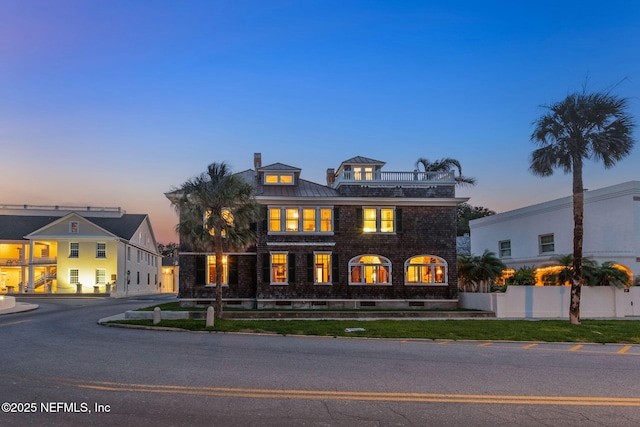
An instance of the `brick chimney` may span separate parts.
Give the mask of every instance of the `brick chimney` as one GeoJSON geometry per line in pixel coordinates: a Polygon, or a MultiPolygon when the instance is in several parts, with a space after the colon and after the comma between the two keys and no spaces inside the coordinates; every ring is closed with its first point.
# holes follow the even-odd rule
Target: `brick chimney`
{"type": "Polygon", "coordinates": [[[334,184],[335,180],[335,169],[331,168],[328,168],[326,172],[326,179],[327,185],[331,187],[334,184]]]}
{"type": "Polygon", "coordinates": [[[254,168],[257,174],[258,169],[261,168],[261,153],[254,153],[254,168]]]}

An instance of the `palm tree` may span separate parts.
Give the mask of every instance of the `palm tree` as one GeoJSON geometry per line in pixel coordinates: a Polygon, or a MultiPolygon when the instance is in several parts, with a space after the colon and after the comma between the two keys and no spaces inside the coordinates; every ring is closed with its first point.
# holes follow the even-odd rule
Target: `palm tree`
{"type": "Polygon", "coordinates": [[[419,158],[415,165],[417,169],[423,168],[425,172],[448,172],[455,168],[459,174],[455,177],[456,185],[463,186],[468,185],[473,186],[476,182],[475,178],[466,177],[462,175],[461,165],[458,160],[450,158],[445,158],[432,162],[425,158],[419,158]]]}
{"type": "Polygon", "coordinates": [[[463,289],[470,289],[476,292],[489,292],[491,282],[501,275],[506,266],[500,259],[496,257],[495,253],[485,250],[481,256],[473,255],[461,255],[458,259],[458,271],[460,282],[463,286],[463,289]]]}
{"type": "Polygon", "coordinates": [[[583,164],[586,159],[601,160],[607,169],[628,155],[633,147],[632,129],[635,125],[631,116],[628,112],[628,99],[614,96],[607,92],[588,94],[584,92],[567,96],[563,101],[545,107],[550,111],[534,122],[535,127],[530,140],[541,148],[533,150],[530,161],[530,171],[536,175],[543,176],[551,176],[555,168],[562,168],[565,173],[572,173],[573,181],[573,210],[574,224],[573,247],[573,273],[571,283],[570,324],[580,324],[580,303],[581,287],[584,282],[582,275],[583,220],[584,212],[583,164]]]}
{"type": "Polygon", "coordinates": [[[603,263],[600,265],[596,264],[590,268],[589,274],[585,274],[585,285],[590,286],[609,286],[624,287],[630,285],[630,278],[628,273],[615,265],[613,262],[608,261],[603,263]]]}
{"type": "Polygon", "coordinates": [[[255,240],[255,234],[250,228],[250,224],[257,216],[260,208],[254,197],[254,187],[236,175],[232,175],[226,163],[210,163],[206,172],[183,183],[178,190],[179,197],[175,207],[181,220],[176,228],[179,235],[191,244],[194,251],[214,251],[216,256],[216,318],[222,318],[222,290],[224,245],[236,249],[244,248],[255,240]]]}
{"type": "MultiPolygon", "coordinates": [[[[564,286],[566,283],[570,283],[573,275],[573,254],[567,254],[565,255],[560,255],[553,257],[553,266],[555,266],[554,270],[551,272],[543,274],[541,278],[543,283],[546,285],[564,286]]],[[[583,259],[585,265],[589,260],[583,259]]]]}

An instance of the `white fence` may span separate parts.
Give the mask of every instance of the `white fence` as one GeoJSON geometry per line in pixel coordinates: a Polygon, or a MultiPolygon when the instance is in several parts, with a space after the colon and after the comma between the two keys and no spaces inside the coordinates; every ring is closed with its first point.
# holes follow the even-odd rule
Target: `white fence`
{"type": "MultiPolygon", "coordinates": [[[[569,318],[570,292],[570,286],[508,286],[506,293],[472,293],[460,292],[459,299],[461,308],[476,309],[496,312],[496,318],[569,318]]],[[[580,318],[620,318],[634,316],[640,316],[640,287],[633,287],[626,289],[621,289],[613,287],[583,287],[581,295],[580,318]]]]}

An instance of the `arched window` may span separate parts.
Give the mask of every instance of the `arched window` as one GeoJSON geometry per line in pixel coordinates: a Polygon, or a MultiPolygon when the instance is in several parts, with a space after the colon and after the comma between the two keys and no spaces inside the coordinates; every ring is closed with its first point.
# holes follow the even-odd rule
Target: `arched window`
{"type": "Polygon", "coordinates": [[[387,258],[377,255],[361,255],[351,259],[349,263],[349,285],[391,285],[391,263],[387,258]]]}
{"type": "Polygon", "coordinates": [[[408,259],[405,263],[405,285],[446,285],[448,281],[448,270],[446,261],[439,257],[431,255],[419,255],[408,259]]]}

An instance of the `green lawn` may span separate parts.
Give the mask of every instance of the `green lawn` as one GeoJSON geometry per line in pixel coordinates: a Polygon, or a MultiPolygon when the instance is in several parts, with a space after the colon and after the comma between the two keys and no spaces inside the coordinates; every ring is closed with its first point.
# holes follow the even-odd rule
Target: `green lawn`
{"type": "MultiPolygon", "coordinates": [[[[377,320],[369,321],[347,320],[242,320],[223,319],[216,320],[214,328],[205,328],[205,320],[163,320],[156,326],[178,328],[194,331],[245,332],[272,333],[284,335],[345,336],[380,338],[405,338],[467,340],[498,340],[521,341],[619,343],[640,344],[640,321],[628,320],[583,320],[581,325],[572,325],[566,320],[542,320],[538,321],[516,320],[377,320]],[[365,328],[360,332],[346,332],[345,328],[365,328]]],[[[110,323],[130,324],[152,326],[152,320],[124,320],[110,323]]]]}

